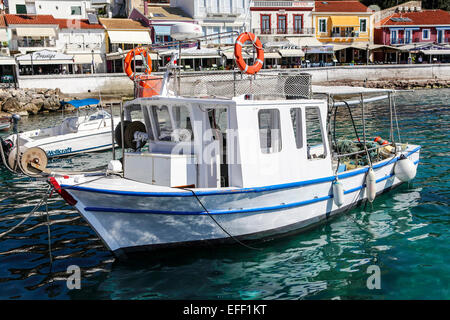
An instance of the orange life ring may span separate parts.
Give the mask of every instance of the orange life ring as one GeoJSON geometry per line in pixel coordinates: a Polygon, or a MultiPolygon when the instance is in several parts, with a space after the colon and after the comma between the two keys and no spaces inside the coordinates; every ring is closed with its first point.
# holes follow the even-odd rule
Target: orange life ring
{"type": "Polygon", "coordinates": [[[146,60],[147,67],[144,71],[145,74],[150,74],[152,70],[152,63],[150,55],[145,47],[138,47],[133,50],[130,50],[125,58],[124,62],[124,66],[125,72],[131,80],[135,80],[135,73],[132,69],[132,61],[133,57],[137,56],[142,54],[144,58],[146,58],[147,62],[146,60]]]}
{"type": "Polygon", "coordinates": [[[248,74],[254,74],[258,72],[262,68],[264,60],[264,51],[262,47],[262,44],[258,37],[253,34],[254,33],[246,32],[239,35],[235,43],[234,49],[234,53],[236,60],[236,62],[241,71],[243,71],[248,74]],[[242,55],[242,50],[243,44],[248,41],[252,41],[253,45],[257,50],[257,56],[256,61],[253,66],[248,66],[245,61],[242,55]]]}

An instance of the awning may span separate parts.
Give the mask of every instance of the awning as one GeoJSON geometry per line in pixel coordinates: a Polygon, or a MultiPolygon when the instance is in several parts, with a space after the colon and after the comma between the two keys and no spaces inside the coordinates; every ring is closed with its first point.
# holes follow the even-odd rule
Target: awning
{"type": "Polygon", "coordinates": [[[0,57],[0,65],[15,65],[16,63],[14,58],[10,57],[0,57]]]}
{"type": "MultiPolygon", "coordinates": [[[[234,51],[230,51],[228,52],[222,52],[222,55],[226,57],[229,60],[236,58],[234,56],[234,51]]],[[[242,55],[244,59],[248,59],[253,57],[252,56],[244,52],[242,52],[242,55]]]]}
{"type": "Polygon", "coordinates": [[[328,45],[324,46],[316,46],[304,48],[305,49],[305,53],[310,54],[332,54],[334,53],[333,49],[333,45],[328,45]]]}
{"type": "Polygon", "coordinates": [[[305,54],[303,50],[299,49],[280,49],[279,52],[282,57],[301,57],[305,56],[305,54]]]}
{"type": "Polygon", "coordinates": [[[0,42],[6,42],[8,41],[8,37],[7,30],[5,29],[0,29],[0,42]]]}
{"type": "Polygon", "coordinates": [[[165,26],[159,25],[154,25],[152,26],[156,35],[169,36],[170,36],[171,32],[171,26],[169,26],[163,25],[165,26]]]}
{"type": "Polygon", "coordinates": [[[89,53],[87,54],[78,54],[74,55],[74,63],[77,64],[91,64],[92,62],[92,60],[94,60],[94,64],[99,64],[103,62],[102,58],[100,54],[95,54],[93,55],[89,53]]]}
{"type": "MultiPolygon", "coordinates": [[[[127,50],[122,53],[122,54],[118,52],[110,53],[106,55],[106,60],[111,60],[124,59],[130,50],[127,50]]],[[[161,60],[161,58],[155,53],[150,53],[150,56],[151,60],[161,60]]],[[[141,56],[139,54],[137,57],[136,55],[136,60],[141,60],[141,56]]]]}
{"type": "Polygon", "coordinates": [[[360,25],[358,16],[331,16],[331,20],[333,28],[334,27],[359,27],[360,25]]]}
{"type": "Polygon", "coordinates": [[[107,31],[108,33],[110,43],[117,43],[122,44],[120,43],[129,44],[151,44],[152,42],[150,37],[150,33],[147,31],[140,31],[135,30],[131,31],[107,31]]]}
{"type": "Polygon", "coordinates": [[[62,103],[65,104],[69,104],[77,108],[85,106],[94,106],[98,105],[100,101],[98,99],[90,98],[86,98],[88,99],[77,100],[73,100],[66,102],[62,103]]]}
{"type": "Polygon", "coordinates": [[[56,37],[56,29],[52,28],[30,27],[28,28],[16,28],[18,38],[19,37],[39,37],[37,38],[44,37],[56,37]]]}
{"type": "Polygon", "coordinates": [[[346,49],[350,47],[350,45],[340,44],[333,44],[333,51],[337,51],[346,49]]]}
{"type": "Polygon", "coordinates": [[[17,60],[20,65],[51,65],[70,64],[74,64],[73,56],[62,54],[63,53],[47,50],[43,50],[37,51],[31,54],[27,54],[17,57],[17,60]]]}
{"type": "Polygon", "coordinates": [[[431,49],[429,50],[423,50],[419,51],[426,55],[450,55],[450,50],[443,50],[435,49],[431,49]]]}
{"type": "Polygon", "coordinates": [[[264,58],[267,59],[277,59],[281,58],[281,55],[277,52],[265,52],[264,54],[264,58]]]}

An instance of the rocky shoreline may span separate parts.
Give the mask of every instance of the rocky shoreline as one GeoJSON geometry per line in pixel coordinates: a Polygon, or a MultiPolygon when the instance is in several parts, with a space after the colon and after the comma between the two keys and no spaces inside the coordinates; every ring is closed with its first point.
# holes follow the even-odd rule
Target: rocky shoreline
{"type": "Polygon", "coordinates": [[[62,106],[61,101],[70,101],[70,98],[65,95],[58,89],[18,89],[9,88],[5,89],[0,89],[0,116],[7,116],[13,114],[18,114],[22,116],[27,116],[31,114],[45,113],[60,110],[62,106]]]}
{"type": "MultiPolygon", "coordinates": [[[[74,98],[64,94],[58,89],[22,89],[4,88],[0,90],[0,116],[9,116],[15,113],[24,116],[33,115],[61,110],[63,101],[69,101],[74,98]]],[[[450,80],[395,80],[381,79],[377,80],[362,81],[360,80],[344,80],[338,81],[317,83],[317,84],[334,86],[338,85],[361,86],[370,88],[409,89],[450,88],[450,80]]],[[[64,105],[64,110],[71,111],[75,108],[69,105],[64,105]]],[[[117,100],[112,97],[109,97],[111,101],[117,100]]],[[[91,95],[89,94],[84,94],[83,98],[91,95]]]]}

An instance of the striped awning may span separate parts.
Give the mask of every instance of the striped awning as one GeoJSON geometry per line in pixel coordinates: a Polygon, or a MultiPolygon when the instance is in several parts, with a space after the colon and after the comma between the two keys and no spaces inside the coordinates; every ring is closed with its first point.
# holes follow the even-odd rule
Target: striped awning
{"type": "Polygon", "coordinates": [[[108,31],[109,41],[114,44],[116,43],[121,44],[152,44],[152,42],[150,37],[150,33],[147,31],[141,31],[134,30],[130,31],[108,31]]]}
{"type": "Polygon", "coordinates": [[[53,28],[44,28],[38,27],[32,26],[34,27],[24,28],[16,28],[17,36],[20,37],[34,37],[38,38],[43,37],[56,37],[56,30],[53,28]]]}
{"type": "Polygon", "coordinates": [[[301,57],[305,56],[305,52],[303,50],[299,49],[280,49],[279,52],[282,57],[301,57]]]}

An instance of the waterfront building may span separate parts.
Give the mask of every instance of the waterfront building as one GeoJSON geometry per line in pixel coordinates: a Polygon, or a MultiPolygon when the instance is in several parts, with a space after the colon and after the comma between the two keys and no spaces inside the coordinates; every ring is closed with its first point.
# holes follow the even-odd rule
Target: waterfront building
{"type": "Polygon", "coordinates": [[[142,45],[148,45],[152,44],[151,37],[148,27],[142,24],[141,22],[130,19],[114,18],[99,18],[100,22],[106,30],[105,41],[105,48],[107,60],[107,72],[123,72],[123,59],[128,51],[142,45]]]}
{"type": "MultiPolygon", "coordinates": [[[[335,62],[346,63],[367,63],[369,60],[369,55],[370,45],[373,44],[373,24],[372,17],[373,11],[358,1],[316,1],[315,6],[315,10],[313,13],[313,20],[316,38],[323,43],[332,45],[335,52],[335,62]]],[[[318,55],[320,60],[330,59],[325,55],[318,55]]]]}
{"type": "Polygon", "coordinates": [[[27,15],[5,14],[5,19],[8,29],[9,48],[12,55],[17,54],[24,54],[35,51],[48,50],[57,51],[56,42],[58,35],[59,23],[52,15],[27,15]]]}
{"type": "MultiPolygon", "coordinates": [[[[249,28],[250,24],[249,4],[251,0],[231,0],[227,1],[219,0],[170,0],[170,6],[180,8],[198,23],[202,27],[204,35],[235,32],[240,33],[249,28]]],[[[233,45],[233,37],[220,37],[209,42],[216,45],[222,45],[224,44],[233,45]]]]}
{"type": "Polygon", "coordinates": [[[16,72],[15,68],[16,64],[14,58],[10,57],[9,46],[9,39],[8,35],[6,22],[3,14],[0,14],[0,85],[6,83],[10,83],[15,82],[15,72],[16,72]]]}
{"type": "Polygon", "coordinates": [[[58,51],[68,55],[73,55],[74,63],[73,73],[97,73],[106,72],[106,55],[105,30],[100,23],[90,23],[89,20],[83,19],[74,20],[70,19],[56,19],[59,24],[59,34],[56,42],[57,44],[58,51]]]}
{"type": "Polygon", "coordinates": [[[306,47],[311,51],[317,50],[318,51],[323,50],[322,43],[315,38],[312,15],[315,7],[315,1],[272,1],[254,0],[251,5],[251,31],[259,37],[264,45],[267,55],[264,67],[270,68],[275,67],[300,67],[304,56],[306,47]]]}
{"type": "Polygon", "coordinates": [[[33,1],[25,0],[8,0],[9,14],[26,14],[49,15],[59,19],[87,19],[89,13],[111,14],[111,2],[115,0],[31,0],[33,1]]]}
{"type": "Polygon", "coordinates": [[[423,10],[417,7],[414,11],[403,9],[379,21],[375,29],[375,43],[398,47],[402,52],[392,57],[379,57],[382,59],[404,63],[411,63],[413,58],[415,62],[446,62],[450,61],[450,52],[449,48],[450,38],[450,13],[443,10],[423,10]]]}
{"type": "Polygon", "coordinates": [[[135,7],[130,14],[129,18],[141,22],[143,25],[148,26],[151,32],[152,43],[155,44],[172,41],[170,34],[170,30],[172,25],[182,22],[193,23],[196,22],[181,9],[176,7],[171,7],[167,5],[152,5],[145,2],[144,3],[143,11],[135,7]]]}

